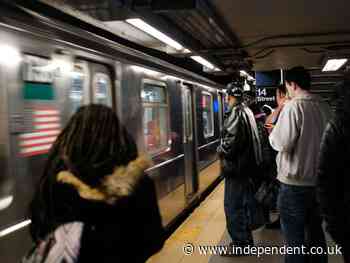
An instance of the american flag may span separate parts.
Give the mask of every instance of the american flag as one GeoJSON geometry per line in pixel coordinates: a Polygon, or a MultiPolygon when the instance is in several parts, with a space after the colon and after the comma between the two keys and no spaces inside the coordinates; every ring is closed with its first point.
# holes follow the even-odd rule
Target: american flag
{"type": "Polygon", "coordinates": [[[31,122],[32,131],[19,135],[20,156],[26,157],[38,155],[48,153],[52,145],[60,131],[61,124],[60,123],[60,113],[55,107],[51,106],[39,107],[35,107],[29,110],[29,118],[31,122]]]}

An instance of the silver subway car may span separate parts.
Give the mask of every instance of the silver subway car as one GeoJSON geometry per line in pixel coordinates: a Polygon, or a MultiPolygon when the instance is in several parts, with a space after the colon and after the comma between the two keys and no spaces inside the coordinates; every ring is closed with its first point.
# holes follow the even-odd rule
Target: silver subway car
{"type": "Polygon", "coordinates": [[[218,178],[218,173],[208,179],[206,174],[201,174],[202,170],[217,159],[215,150],[219,142],[220,128],[222,124],[223,98],[218,85],[205,78],[136,50],[131,49],[85,30],[8,5],[3,5],[0,10],[0,195],[0,262],[17,262],[31,245],[28,229],[30,222],[27,217],[28,205],[31,199],[35,185],[42,173],[45,160],[52,144],[67,121],[79,106],[91,103],[100,103],[112,107],[137,142],[140,152],[151,156],[154,164],[148,171],[156,186],[164,226],[168,227],[218,178]]]}

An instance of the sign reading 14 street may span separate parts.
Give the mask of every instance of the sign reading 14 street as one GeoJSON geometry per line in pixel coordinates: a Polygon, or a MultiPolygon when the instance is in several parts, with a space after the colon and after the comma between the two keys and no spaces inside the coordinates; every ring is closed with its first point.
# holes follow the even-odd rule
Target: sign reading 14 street
{"type": "Polygon", "coordinates": [[[276,93],[276,88],[274,87],[260,87],[262,88],[257,87],[256,92],[256,98],[258,103],[263,105],[264,104],[274,107],[276,102],[275,91],[276,93]]]}

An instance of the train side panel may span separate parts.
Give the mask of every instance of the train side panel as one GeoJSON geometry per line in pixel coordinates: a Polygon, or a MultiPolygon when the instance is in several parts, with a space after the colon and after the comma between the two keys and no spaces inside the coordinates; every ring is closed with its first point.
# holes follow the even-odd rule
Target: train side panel
{"type": "MultiPolygon", "coordinates": [[[[164,67],[162,73],[143,68],[139,61],[127,61],[133,56],[129,53],[125,54],[116,47],[80,37],[78,29],[59,27],[51,28],[49,23],[38,24],[39,19],[31,19],[7,10],[6,16],[1,16],[0,21],[15,26],[0,28],[1,48],[5,45],[12,47],[9,53],[14,56],[7,63],[0,64],[0,162],[2,172],[0,179],[0,262],[11,262],[18,261],[19,257],[29,250],[31,243],[28,231],[28,206],[39,178],[42,174],[48,152],[56,137],[79,106],[91,103],[100,103],[113,107],[136,141],[141,153],[152,156],[153,165],[147,172],[155,182],[164,225],[167,226],[195,200],[199,193],[195,183],[192,190],[188,190],[189,181],[198,182],[197,163],[194,164],[194,169],[188,178],[188,172],[185,168],[185,160],[189,153],[185,152],[184,123],[186,114],[184,100],[185,89],[180,82],[181,76],[173,76],[173,69],[164,67]],[[19,227],[14,232],[7,232],[13,227],[19,227]]],[[[197,135],[192,153],[196,160],[198,154],[203,164],[198,167],[203,168],[215,160],[215,145],[218,136],[216,120],[217,116],[214,108],[215,92],[211,91],[212,98],[207,116],[198,106],[202,96],[201,87],[191,84],[194,114],[193,119],[198,121],[192,126],[199,128],[193,133],[197,135]],[[209,115],[211,116],[213,135],[206,138],[201,127],[209,115]]]]}

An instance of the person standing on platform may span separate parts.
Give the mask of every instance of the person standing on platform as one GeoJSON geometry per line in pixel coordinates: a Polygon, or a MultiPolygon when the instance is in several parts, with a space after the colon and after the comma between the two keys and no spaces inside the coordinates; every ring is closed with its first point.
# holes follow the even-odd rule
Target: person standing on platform
{"type": "MultiPolygon", "coordinates": [[[[269,137],[271,145],[278,153],[276,160],[278,173],[277,178],[280,182],[280,191],[278,199],[278,206],[280,213],[282,232],[288,247],[294,247],[296,252],[304,246],[308,248],[315,247],[323,247],[326,252],[326,244],[324,235],[321,224],[321,219],[316,198],[316,174],[318,163],[318,157],[322,135],[330,117],[330,108],[321,98],[309,92],[311,81],[309,73],[302,67],[296,67],[287,71],[285,77],[285,84],[291,99],[284,107],[280,115],[277,123],[269,137]]],[[[327,262],[327,255],[313,255],[309,257],[300,253],[288,254],[285,257],[285,263],[295,263],[312,262],[323,263],[327,262]]]]}
{"type": "MultiPolygon", "coordinates": [[[[217,150],[221,160],[221,165],[222,173],[225,178],[225,184],[224,205],[227,228],[232,241],[230,247],[239,247],[243,248],[249,245],[253,245],[253,239],[248,217],[249,203],[253,195],[251,185],[251,179],[257,172],[257,168],[262,160],[261,148],[256,124],[253,113],[243,102],[243,91],[239,84],[233,83],[229,85],[227,92],[228,96],[228,110],[225,115],[224,127],[223,131],[221,144],[217,150]]],[[[228,254],[222,254],[223,256],[232,255],[229,251],[228,254]]]]}
{"type": "MultiPolygon", "coordinates": [[[[277,106],[267,117],[265,121],[265,127],[270,135],[270,133],[271,133],[278,120],[280,114],[284,106],[289,100],[286,87],[282,84],[277,87],[276,92],[276,98],[277,106]]],[[[278,218],[274,221],[268,224],[266,224],[266,228],[269,229],[279,229],[280,227],[280,219],[278,215],[278,218]]],[[[277,175],[277,168],[275,162],[271,171],[272,172],[271,177],[276,179],[277,175]]],[[[273,150],[273,154],[275,160],[276,158],[277,152],[273,150]]]]}
{"type": "Polygon", "coordinates": [[[276,203],[278,190],[278,183],[276,183],[276,171],[275,152],[272,148],[269,142],[269,134],[265,126],[266,118],[267,114],[271,114],[272,108],[265,104],[260,108],[255,98],[255,93],[251,91],[246,91],[244,95],[247,106],[251,109],[254,115],[258,130],[259,136],[262,152],[262,162],[259,167],[259,171],[258,175],[255,179],[255,188],[256,192],[260,192],[264,190],[270,189],[271,191],[265,193],[265,198],[268,195],[272,195],[272,184],[277,185],[273,188],[274,190],[273,198],[261,200],[257,198],[258,202],[264,207],[265,221],[266,221],[265,228],[272,229],[279,228],[279,218],[277,221],[271,222],[270,215],[270,210],[276,207],[276,203]]]}
{"type": "Polygon", "coordinates": [[[338,86],[338,95],[334,117],[331,120],[327,127],[322,140],[318,172],[318,189],[321,211],[326,223],[326,229],[336,243],[340,246],[345,262],[350,263],[350,216],[348,211],[350,210],[350,191],[349,193],[350,179],[349,175],[350,171],[349,165],[350,161],[350,75],[347,75],[344,82],[338,86]]]}

